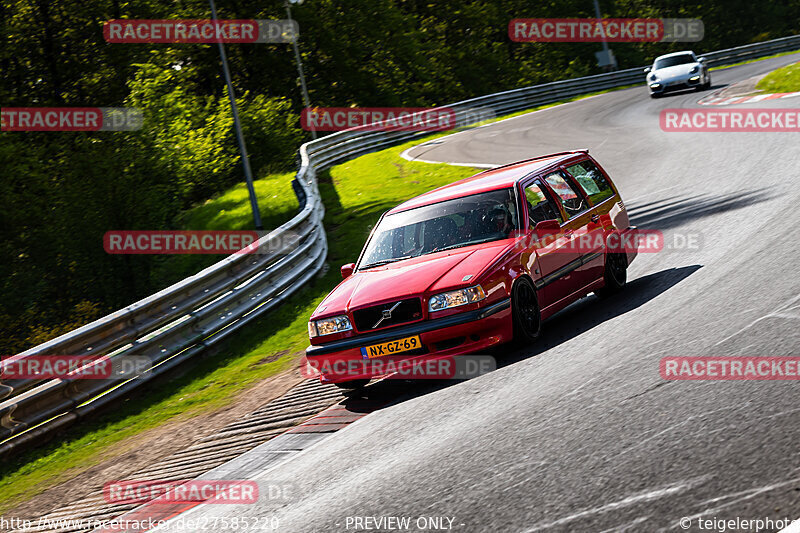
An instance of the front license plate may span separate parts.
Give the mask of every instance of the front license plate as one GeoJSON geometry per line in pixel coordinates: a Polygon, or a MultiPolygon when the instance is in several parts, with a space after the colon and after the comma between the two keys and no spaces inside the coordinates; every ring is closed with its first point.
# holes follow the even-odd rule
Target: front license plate
{"type": "Polygon", "coordinates": [[[420,348],[422,346],[419,336],[413,336],[406,338],[368,346],[361,348],[362,358],[368,359],[401,353],[420,348]]]}

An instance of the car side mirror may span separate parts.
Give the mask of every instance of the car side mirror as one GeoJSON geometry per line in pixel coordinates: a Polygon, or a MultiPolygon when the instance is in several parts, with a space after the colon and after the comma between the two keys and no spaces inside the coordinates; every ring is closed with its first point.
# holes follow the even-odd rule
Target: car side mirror
{"type": "Polygon", "coordinates": [[[706,63],[707,61],[708,60],[704,57],[699,57],[698,60],[700,63],[706,63]]]}
{"type": "Polygon", "coordinates": [[[343,279],[345,279],[352,275],[353,271],[354,271],[355,265],[354,263],[347,263],[349,264],[342,265],[341,268],[341,274],[343,279]]]}
{"type": "Polygon", "coordinates": [[[545,233],[552,233],[560,231],[560,223],[555,219],[549,219],[537,223],[534,229],[536,233],[540,234],[545,233]]]}
{"type": "Polygon", "coordinates": [[[647,67],[643,69],[644,73],[647,74],[651,72],[651,67],[647,67]]]}

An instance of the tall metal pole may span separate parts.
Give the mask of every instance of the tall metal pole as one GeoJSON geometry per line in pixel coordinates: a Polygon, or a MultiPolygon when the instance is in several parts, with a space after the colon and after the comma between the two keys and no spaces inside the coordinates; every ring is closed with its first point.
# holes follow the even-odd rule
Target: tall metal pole
{"type": "MultiPolygon", "coordinates": [[[[610,63],[611,59],[609,52],[609,48],[604,35],[602,38],[603,51],[605,56],[610,63]]],[[[594,0],[594,7],[596,15],[596,18],[599,22],[601,18],[600,8],[599,5],[598,0],[594,0]]],[[[613,64],[609,64],[609,68],[613,70],[613,64]]]]}
{"type": "MultiPolygon", "coordinates": [[[[260,213],[254,188],[252,172],[246,147],[244,136],[242,131],[233,89],[224,44],[220,41],[218,43],[223,69],[224,76],[226,81],[228,94],[232,111],[237,138],[240,149],[247,186],[256,230],[263,230],[260,213]]],[[[214,0],[209,0],[211,8],[212,20],[217,21],[217,15],[214,0]]]]}
{"type": "MultiPolygon", "coordinates": [[[[292,42],[298,70],[301,87],[304,106],[306,109],[310,109],[310,102],[303,70],[302,65],[301,58],[297,41],[299,36],[293,35],[292,42]]],[[[288,0],[285,3],[288,20],[292,22],[292,19],[290,4],[288,0]]],[[[317,137],[314,126],[310,124],[312,139],[316,139],[317,137]]]]}

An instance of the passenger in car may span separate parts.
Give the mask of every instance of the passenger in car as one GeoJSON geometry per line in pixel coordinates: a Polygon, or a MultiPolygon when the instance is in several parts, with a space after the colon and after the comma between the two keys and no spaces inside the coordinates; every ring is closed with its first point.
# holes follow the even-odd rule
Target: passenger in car
{"type": "Polygon", "coordinates": [[[425,251],[431,251],[455,244],[458,237],[458,229],[455,221],[448,217],[441,217],[431,221],[426,225],[425,230],[426,241],[425,246],[425,251]]]}

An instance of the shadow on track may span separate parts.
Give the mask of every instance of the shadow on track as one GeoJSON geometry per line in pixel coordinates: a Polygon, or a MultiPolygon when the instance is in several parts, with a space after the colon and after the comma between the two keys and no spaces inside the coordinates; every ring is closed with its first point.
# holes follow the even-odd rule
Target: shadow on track
{"type": "Polygon", "coordinates": [[[724,212],[742,208],[771,199],[764,190],[757,190],[717,195],[701,195],[682,198],[675,197],[642,204],[630,204],[627,209],[632,224],[636,225],[641,229],[652,229],[663,230],[673,228],[689,222],[724,212]]]}
{"type": "MultiPolygon", "coordinates": [[[[555,315],[543,324],[542,337],[528,348],[512,349],[507,345],[498,347],[489,354],[496,358],[498,369],[545,352],[611,319],[633,310],[664,293],[700,269],[702,265],[692,265],[678,268],[672,268],[644,276],[630,281],[622,292],[601,302],[596,296],[588,296],[574,303],[555,315]]],[[[461,380],[418,380],[384,379],[357,391],[349,392],[340,404],[355,413],[368,413],[443,389],[458,384],[461,380]]]]}
{"type": "Polygon", "coordinates": [[[542,335],[536,343],[530,347],[512,352],[498,348],[498,354],[493,354],[497,358],[498,368],[541,354],[609,320],[636,309],[665,292],[699,270],[702,265],[693,265],[665,270],[637,278],[629,282],[621,292],[605,300],[600,300],[595,296],[588,296],[572,304],[555,315],[543,324],[542,335]]]}

